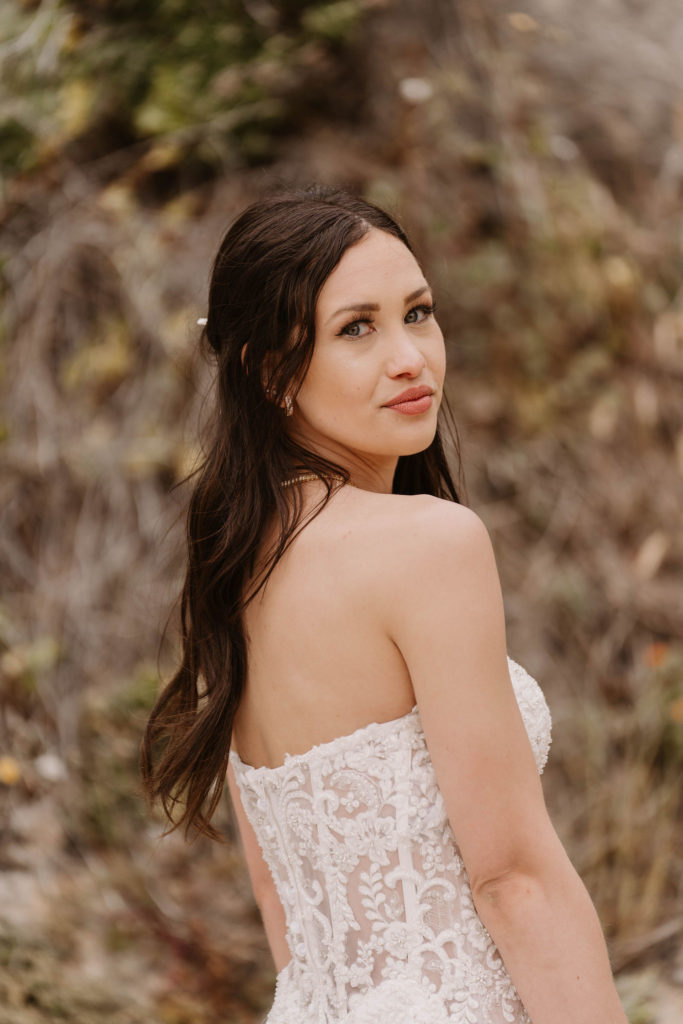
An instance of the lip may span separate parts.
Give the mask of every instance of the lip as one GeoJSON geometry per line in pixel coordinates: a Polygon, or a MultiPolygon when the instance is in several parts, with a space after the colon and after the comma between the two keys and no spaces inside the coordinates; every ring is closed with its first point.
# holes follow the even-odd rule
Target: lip
{"type": "Polygon", "coordinates": [[[419,386],[410,388],[406,390],[385,404],[386,408],[413,402],[433,395],[434,389],[427,386],[419,386]]]}

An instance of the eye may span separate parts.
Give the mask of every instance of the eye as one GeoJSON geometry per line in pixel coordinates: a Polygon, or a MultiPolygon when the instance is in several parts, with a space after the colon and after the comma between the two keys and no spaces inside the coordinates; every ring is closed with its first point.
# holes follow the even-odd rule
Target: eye
{"type": "Polygon", "coordinates": [[[407,323],[419,324],[425,321],[435,313],[435,305],[422,304],[414,307],[406,314],[405,321],[407,323]]]}
{"type": "Polygon", "coordinates": [[[348,323],[339,331],[339,335],[344,335],[355,338],[363,337],[371,332],[371,328],[372,320],[368,318],[358,318],[348,323]],[[368,330],[363,330],[364,326],[368,330]]]}

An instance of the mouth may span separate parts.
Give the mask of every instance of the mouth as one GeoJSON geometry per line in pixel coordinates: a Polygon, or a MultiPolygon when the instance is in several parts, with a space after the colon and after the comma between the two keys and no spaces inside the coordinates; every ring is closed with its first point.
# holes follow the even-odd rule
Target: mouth
{"type": "Polygon", "coordinates": [[[401,413],[414,415],[425,412],[431,407],[434,390],[426,386],[420,386],[407,389],[389,402],[385,404],[385,407],[401,413]]]}

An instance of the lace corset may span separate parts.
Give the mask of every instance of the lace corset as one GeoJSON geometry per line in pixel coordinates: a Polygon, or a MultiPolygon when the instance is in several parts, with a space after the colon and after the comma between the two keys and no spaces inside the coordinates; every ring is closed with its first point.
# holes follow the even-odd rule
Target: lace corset
{"type": "MultiPolygon", "coordinates": [[[[403,717],[383,723],[374,722],[299,755],[287,755],[282,766],[254,768],[242,762],[234,750],[230,755],[243,804],[273,875],[286,916],[291,961],[277,976],[274,1002],[266,1024],[523,1024],[528,1018],[496,948],[476,913],[465,868],[452,832],[421,727],[416,706],[403,717]]],[[[550,715],[542,692],[533,678],[508,656],[510,675],[539,770],[544,768],[550,743],[550,715]]]]}

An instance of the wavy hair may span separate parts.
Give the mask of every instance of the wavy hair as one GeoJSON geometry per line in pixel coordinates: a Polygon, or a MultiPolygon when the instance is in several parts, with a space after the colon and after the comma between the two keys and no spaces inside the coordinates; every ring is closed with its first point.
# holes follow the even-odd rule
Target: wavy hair
{"type": "MultiPolygon", "coordinates": [[[[347,470],[299,444],[289,435],[283,407],[285,396],[295,396],[310,363],[314,345],[316,303],[321,288],[346,251],[373,229],[385,230],[413,250],[403,230],[387,213],[358,197],[336,189],[315,187],[273,194],[249,206],[229,228],[219,248],[212,270],[204,338],[216,363],[216,402],[205,459],[197,472],[187,515],[187,566],[180,607],[182,651],[179,667],[158,697],[146,727],[141,750],[142,785],[150,802],[160,801],[173,829],[179,826],[220,837],[211,822],[225,784],[233,721],[246,683],[247,649],[242,612],[266,581],[293,538],[323,507],[347,470]],[[280,482],[302,471],[316,473],[327,485],[322,499],[305,518],[299,488],[285,498],[280,482]],[[255,564],[267,525],[279,522],[278,540],[259,565],[255,564]]],[[[425,451],[399,457],[393,483],[394,494],[426,493],[459,502],[441,437],[447,431],[460,463],[457,429],[444,399],[435,438],[425,451]]]]}

